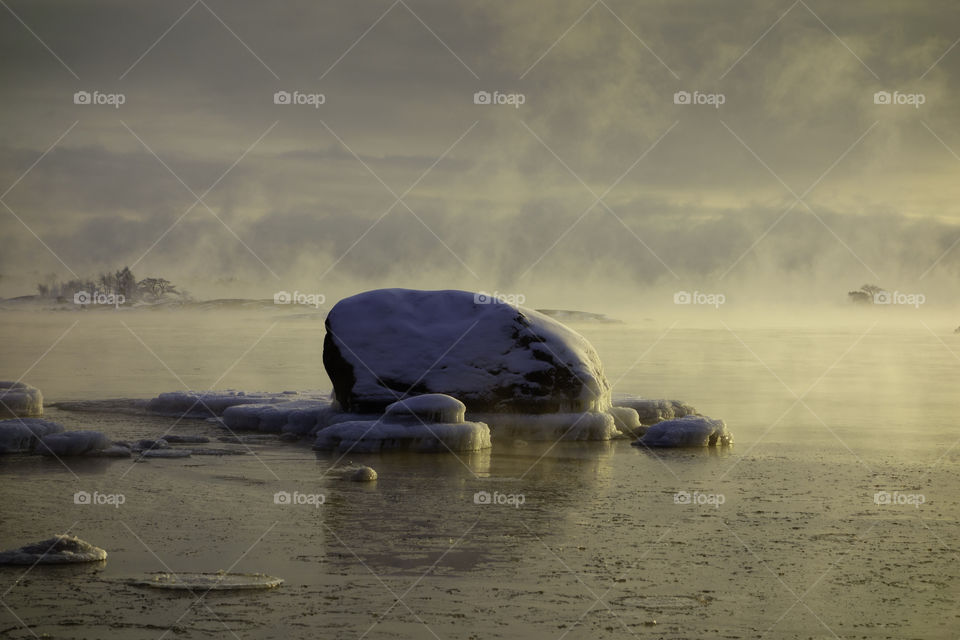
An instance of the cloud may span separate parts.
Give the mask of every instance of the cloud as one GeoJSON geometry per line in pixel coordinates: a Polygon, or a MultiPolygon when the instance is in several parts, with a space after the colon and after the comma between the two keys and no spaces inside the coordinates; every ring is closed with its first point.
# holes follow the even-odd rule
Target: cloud
{"type": "Polygon", "coordinates": [[[767,287],[778,278],[834,287],[839,273],[858,283],[879,276],[896,281],[955,278],[960,159],[955,100],[960,54],[949,51],[957,25],[932,2],[797,4],[761,39],[787,8],[756,4],[608,2],[591,4],[407,2],[351,6],[293,3],[280,8],[242,2],[198,4],[151,49],[151,45],[190,5],[91,2],[43,11],[29,3],[10,5],[79,77],[79,81],[16,21],[2,22],[6,124],[0,136],[0,179],[7,186],[31,170],[3,199],[30,229],[4,210],[0,231],[3,294],[23,293],[38,273],[66,271],[30,232],[35,232],[78,274],[137,262],[198,291],[211,281],[229,280],[257,295],[277,282],[324,280],[347,289],[390,285],[543,288],[612,286],[665,287],[688,281],[767,287]],[[128,99],[121,109],[72,104],[79,89],[123,92],[128,99]],[[322,107],[273,104],[279,89],[324,93],[322,107]],[[873,104],[878,90],[924,93],[923,107],[873,104]],[[524,93],[523,107],[473,104],[479,90],[524,93]],[[724,94],[722,107],[674,104],[676,91],[724,94]],[[69,133],[32,168],[47,148],[76,121],[69,133]],[[185,212],[212,185],[203,203],[185,212]]]}

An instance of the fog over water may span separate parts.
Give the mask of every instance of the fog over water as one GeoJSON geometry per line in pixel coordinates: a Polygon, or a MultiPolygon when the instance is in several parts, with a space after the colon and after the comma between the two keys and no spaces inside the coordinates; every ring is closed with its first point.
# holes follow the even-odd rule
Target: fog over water
{"type": "MultiPolygon", "coordinates": [[[[960,5],[944,1],[597,1],[452,2],[447,0],[88,2],[1,0],[0,5],[0,381],[23,381],[44,392],[44,418],[96,436],[126,457],[58,457],[5,449],[27,426],[0,424],[0,553],[68,533],[106,551],[106,562],[0,567],[0,637],[146,638],[274,637],[435,638],[954,638],[960,625],[960,455],[956,385],[960,356],[960,5]],[[488,363],[452,363],[452,371],[573,386],[535,339],[524,343],[515,313],[485,314],[497,301],[548,312],[592,343],[614,393],[681,401],[733,433],[733,446],[651,448],[616,430],[611,413],[522,416],[516,433],[457,423],[491,448],[435,453],[314,451],[316,433],[231,433],[225,420],[149,413],[143,400],[174,391],[298,392],[319,418],[366,424],[326,403],[333,384],[323,365],[325,321],[339,299],[382,288],[469,291],[432,298],[429,319],[382,293],[395,313],[341,315],[340,323],[378,327],[370,353],[401,364],[480,316],[501,318],[485,335],[509,335],[503,354],[477,339],[456,353],[488,363]],[[221,572],[267,574],[284,582],[273,590],[182,593],[149,588],[197,571],[216,581],[221,572]],[[606,440],[539,439],[588,414],[606,440]],[[140,453],[162,435],[181,436],[161,458],[140,453]],[[397,329],[411,344],[377,342],[397,329]]],[[[555,325],[557,345],[596,365],[592,350],[555,325]]]]}

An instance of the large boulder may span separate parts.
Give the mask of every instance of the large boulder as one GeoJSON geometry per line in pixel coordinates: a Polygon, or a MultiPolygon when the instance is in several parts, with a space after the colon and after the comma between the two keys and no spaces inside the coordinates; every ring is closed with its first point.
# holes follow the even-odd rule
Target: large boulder
{"type": "Polygon", "coordinates": [[[392,402],[410,396],[432,393],[450,394],[463,402],[469,412],[501,413],[508,412],[540,414],[547,413],[607,412],[610,407],[610,389],[596,351],[584,337],[540,312],[503,303],[484,296],[457,290],[427,291],[400,289],[383,289],[365,292],[339,301],[328,313],[323,353],[324,366],[333,384],[336,399],[344,410],[362,413],[380,413],[392,402]]]}

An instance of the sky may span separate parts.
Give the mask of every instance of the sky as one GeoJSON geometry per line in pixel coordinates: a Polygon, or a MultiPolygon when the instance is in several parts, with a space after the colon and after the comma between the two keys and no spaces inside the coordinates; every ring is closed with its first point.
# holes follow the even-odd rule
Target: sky
{"type": "Polygon", "coordinates": [[[519,293],[537,305],[602,309],[607,303],[654,304],[681,290],[725,293],[728,301],[837,302],[864,283],[925,294],[928,303],[953,306],[960,267],[960,6],[950,2],[762,2],[581,0],[558,2],[407,0],[270,3],[216,0],[154,2],[2,0],[0,8],[0,68],[4,115],[0,135],[0,296],[25,295],[50,274],[64,280],[130,265],[137,277],[164,276],[200,297],[268,297],[278,290],[318,291],[330,298],[376,287],[452,288],[519,293]]]}

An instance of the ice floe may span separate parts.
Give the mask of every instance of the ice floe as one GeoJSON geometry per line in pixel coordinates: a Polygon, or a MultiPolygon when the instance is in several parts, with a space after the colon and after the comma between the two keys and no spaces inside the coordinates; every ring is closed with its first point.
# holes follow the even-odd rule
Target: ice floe
{"type": "Polygon", "coordinates": [[[265,589],[275,588],[283,584],[284,580],[280,578],[263,574],[215,572],[217,573],[163,573],[151,574],[143,578],[129,580],[128,583],[133,585],[160,589],[196,591],[203,593],[210,591],[265,589]]]}
{"type": "Polygon", "coordinates": [[[297,392],[269,393],[248,393],[241,391],[228,390],[224,391],[180,391],[163,393],[147,402],[146,410],[154,414],[173,417],[204,418],[220,416],[228,407],[247,404],[264,404],[286,402],[298,396],[297,392]]]}

